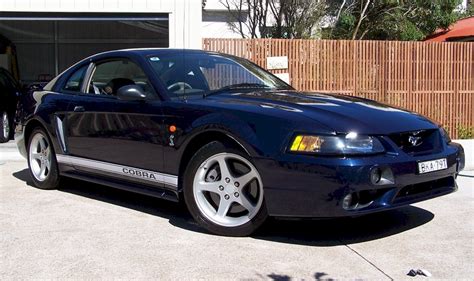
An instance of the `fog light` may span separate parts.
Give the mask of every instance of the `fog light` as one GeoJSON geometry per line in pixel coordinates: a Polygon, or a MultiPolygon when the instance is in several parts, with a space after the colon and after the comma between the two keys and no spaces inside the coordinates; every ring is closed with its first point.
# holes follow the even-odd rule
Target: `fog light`
{"type": "Polygon", "coordinates": [[[346,195],[343,199],[343,203],[342,205],[344,209],[349,209],[352,203],[352,194],[350,194],[346,195]]]}
{"type": "Polygon", "coordinates": [[[374,184],[378,184],[381,180],[382,176],[382,172],[380,168],[375,168],[371,171],[370,178],[372,183],[374,184]]]}

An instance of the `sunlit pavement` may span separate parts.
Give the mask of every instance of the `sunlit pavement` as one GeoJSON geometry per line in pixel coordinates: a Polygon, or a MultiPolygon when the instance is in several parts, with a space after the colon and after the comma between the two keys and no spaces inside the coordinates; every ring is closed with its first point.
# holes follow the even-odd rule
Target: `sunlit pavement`
{"type": "Polygon", "coordinates": [[[106,187],[74,180],[66,180],[59,191],[42,191],[31,186],[26,161],[17,154],[14,142],[0,145],[0,275],[3,279],[44,278],[81,278],[240,279],[272,279],[276,280],[299,279],[424,279],[405,275],[411,268],[428,270],[434,278],[455,279],[471,279],[474,274],[474,191],[474,171],[458,178],[459,191],[453,194],[424,202],[398,210],[358,218],[314,221],[292,221],[270,220],[251,238],[230,238],[211,235],[200,230],[182,205],[116,190],[106,187]]]}

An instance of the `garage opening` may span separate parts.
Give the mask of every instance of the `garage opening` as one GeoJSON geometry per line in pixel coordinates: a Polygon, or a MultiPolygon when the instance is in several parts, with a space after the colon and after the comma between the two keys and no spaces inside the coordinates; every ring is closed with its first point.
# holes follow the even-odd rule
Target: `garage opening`
{"type": "Polygon", "coordinates": [[[47,82],[76,62],[88,56],[104,51],[128,48],[169,47],[169,25],[168,14],[113,14],[83,13],[79,14],[59,13],[0,13],[0,35],[11,41],[16,51],[19,74],[22,83],[26,85],[47,82]]]}

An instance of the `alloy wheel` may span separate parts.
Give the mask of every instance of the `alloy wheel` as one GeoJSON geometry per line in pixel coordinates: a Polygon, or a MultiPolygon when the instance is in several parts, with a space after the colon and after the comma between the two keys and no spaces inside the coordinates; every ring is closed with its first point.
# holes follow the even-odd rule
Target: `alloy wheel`
{"type": "Polygon", "coordinates": [[[248,160],[239,155],[231,153],[220,153],[210,157],[201,164],[196,172],[193,183],[194,187],[193,190],[194,198],[201,213],[209,220],[221,226],[228,227],[235,227],[243,225],[249,222],[258,212],[262,206],[263,198],[263,191],[262,182],[257,170],[248,160]]]}

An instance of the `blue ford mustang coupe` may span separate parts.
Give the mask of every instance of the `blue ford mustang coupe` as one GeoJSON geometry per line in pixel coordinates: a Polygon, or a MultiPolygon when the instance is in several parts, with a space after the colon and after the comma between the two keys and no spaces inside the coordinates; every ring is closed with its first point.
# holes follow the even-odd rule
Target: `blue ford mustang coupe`
{"type": "Polygon", "coordinates": [[[25,97],[17,113],[20,122],[15,133],[19,150],[28,160],[31,176],[36,186],[42,189],[55,189],[63,177],[70,177],[175,201],[184,200],[190,212],[199,224],[212,233],[233,236],[250,235],[269,216],[305,218],[353,216],[386,210],[447,194],[457,190],[455,178],[464,165],[464,152],[460,145],[452,142],[444,130],[423,116],[365,99],[340,95],[299,93],[276,77],[247,60],[223,54],[193,50],[151,49],[134,49],[101,53],[79,62],[54,79],[42,90],[25,97]]]}

